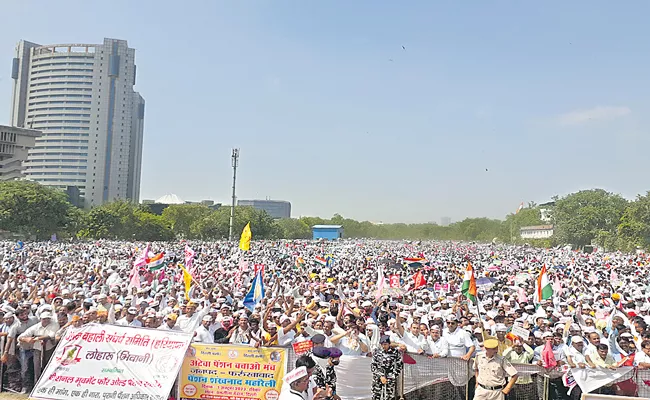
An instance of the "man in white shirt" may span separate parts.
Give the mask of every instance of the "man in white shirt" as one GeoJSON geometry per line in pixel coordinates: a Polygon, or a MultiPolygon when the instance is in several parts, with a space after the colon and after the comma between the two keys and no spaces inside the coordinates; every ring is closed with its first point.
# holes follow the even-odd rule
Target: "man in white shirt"
{"type": "Polygon", "coordinates": [[[569,366],[572,368],[585,368],[587,362],[584,353],[584,341],[582,337],[576,335],[571,338],[571,345],[566,347],[565,352],[569,366]]]}
{"type": "Polygon", "coordinates": [[[471,357],[475,349],[474,344],[468,332],[458,326],[458,322],[457,318],[453,313],[447,317],[447,329],[444,330],[443,336],[447,341],[449,345],[450,357],[459,357],[465,360],[469,360],[471,357]]]}
{"type": "Polygon", "coordinates": [[[181,315],[177,320],[177,324],[180,328],[182,330],[186,332],[190,332],[195,329],[195,326],[201,321],[203,317],[207,315],[210,310],[210,306],[205,306],[197,312],[197,304],[192,301],[187,303],[185,310],[185,315],[181,315]]]}
{"type": "Polygon", "coordinates": [[[18,342],[23,343],[32,344],[34,352],[33,360],[34,364],[34,382],[37,382],[41,374],[43,366],[47,364],[55,348],[55,335],[59,328],[58,323],[52,321],[52,315],[49,311],[45,311],[40,314],[40,323],[32,326],[18,337],[18,342]]]}
{"type": "Polygon", "coordinates": [[[430,337],[427,338],[427,342],[426,353],[434,358],[443,358],[449,356],[449,345],[446,339],[441,336],[441,330],[439,326],[433,325],[430,330],[430,337]]]}
{"type": "Polygon", "coordinates": [[[212,322],[212,317],[206,314],[203,318],[200,326],[196,329],[193,341],[197,343],[204,343],[213,344],[214,342],[213,336],[209,331],[209,327],[212,322]]]}
{"type": "Polygon", "coordinates": [[[177,318],[177,314],[173,313],[169,313],[165,318],[163,324],[162,323],[160,327],[156,328],[160,330],[173,331],[183,331],[176,324],[177,318]]]}
{"type": "Polygon", "coordinates": [[[127,313],[125,317],[117,321],[116,320],[116,325],[122,326],[141,327],[142,327],[142,322],[135,318],[138,314],[138,310],[134,307],[130,307],[127,311],[127,313]]]}

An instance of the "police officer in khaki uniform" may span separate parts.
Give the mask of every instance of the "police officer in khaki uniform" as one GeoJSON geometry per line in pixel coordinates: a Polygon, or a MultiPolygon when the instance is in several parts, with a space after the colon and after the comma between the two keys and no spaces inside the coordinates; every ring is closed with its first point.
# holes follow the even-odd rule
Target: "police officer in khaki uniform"
{"type": "Polygon", "coordinates": [[[474,368],[476,380],[476,391],[474,397],[475,400],[503,400],[510,391],[518,378],[516,369],[505,359],[497,354],[499,342],[495,339],[489,339],[484,342],[485,351],[477,355],[474,362],[474,368]],[[509,381],[506,379],[510,377],[509,381]]]}

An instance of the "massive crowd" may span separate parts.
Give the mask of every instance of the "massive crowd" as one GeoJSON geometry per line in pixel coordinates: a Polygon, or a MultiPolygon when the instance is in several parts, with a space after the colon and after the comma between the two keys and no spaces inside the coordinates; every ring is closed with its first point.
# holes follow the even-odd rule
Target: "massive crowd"
{"type": "MultiPolygon", "coordinates": [[[[4,390],[29,392],[66,329],[90,323],[109,324],[193,332],[195,342],[243,344],[253,346],[284,346],[310,339],[325,349],[334,366],[339,355],[373,356],[390,350],[389,342],[405,351],[434,358],[457,357],[468,360],[481,351],[486,340],[498,340],[498,354],[513,363],[528,363],[550,368],[557,365],[584,368],[632,366],[650,368],[650,294],[647,273],[648,258],[644,253],[632,254],[595,252],[588,254],[563,248],[549,249],[466,243],[345,240],[336,242],[293,241],[253,242],[250,251],[242,252],[235,243],[221,242],[134,243],[102,241],[91,243],[28,243],[0,242],[0,319],[0,339],[4,390]],[[535,282],[543,265],[547,268],[554,295],[543,301],[534,301],[535,282]],[[472,264],[478,287],[478,299],[474,304],[460,290],[468,263],[472,264]],[[243,302],[259,270],[264,281],[264,298],[252,306],[243,302]],[[190,249],[193,278],[188,292],[180,264],[186,264],[186,249],[190,249]],[[146,247],[148,259],[160,258],[159,263],[132,266],[146,247]],[[552,348],[552,359],[544,349],[552,348]]],[[[622,384],[611,386],[611,393],[629,394],[629,387],[622,384]]],[[[517,385],[530,383],[520,378],[517,385]]]]}

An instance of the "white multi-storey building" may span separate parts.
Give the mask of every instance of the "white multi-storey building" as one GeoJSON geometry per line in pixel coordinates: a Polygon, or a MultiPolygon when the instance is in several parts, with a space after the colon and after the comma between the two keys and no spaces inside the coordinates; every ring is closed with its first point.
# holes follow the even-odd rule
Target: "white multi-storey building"
{"type": "Polygon", "coordinates": [[[24,164],[27,159],[29,149],[33,148],[35,144],[35,139],[41,135],[41,132],[22,128],[0,125],[0,181],[12,180],[24,178],[24,164]]]}
{"type": "Polygon", "coordinates": [[[104,44],[74,44],[40,45],[24,41],[19,42],[13,62],[12,77],[14,81],[11,114],[11,125],[42,131],[42,136],[36,139],[35,147],[30,151],[24,172],[27,178],[45,185],[65,188],[77,186],[87,208],[118,199],[139,201],[145,100],[134,89],[136,73],[135,52],[124,40],[104,39],[104,44]]]}

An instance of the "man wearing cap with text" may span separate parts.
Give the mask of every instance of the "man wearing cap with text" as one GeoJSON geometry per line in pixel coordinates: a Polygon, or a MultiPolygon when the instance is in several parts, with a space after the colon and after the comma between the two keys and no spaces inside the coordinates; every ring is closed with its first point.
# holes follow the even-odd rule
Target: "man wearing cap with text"
{"type": "Polygon", "coordinates": [[[497,354],[498,350],[498,341],[494,339],[489,339],[484,341],[485,352],[478,354],[474,362],[474,368],[476,380],[476,391],[474,397],[475,400],[502,400],[510,391],[518,378],[516,369],[506,360],[497,354]],[[510,377],[509,381],[506,379],[510,377]]]}

